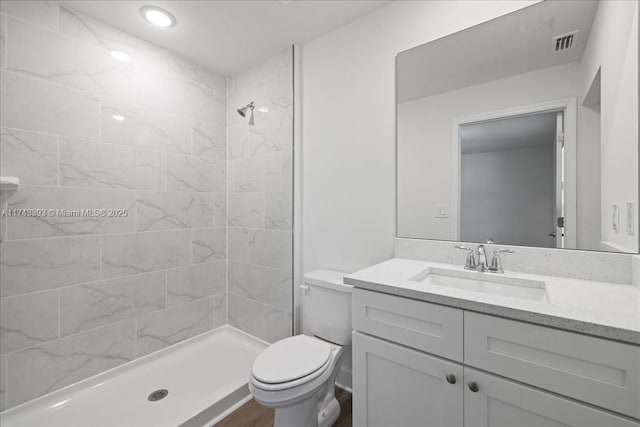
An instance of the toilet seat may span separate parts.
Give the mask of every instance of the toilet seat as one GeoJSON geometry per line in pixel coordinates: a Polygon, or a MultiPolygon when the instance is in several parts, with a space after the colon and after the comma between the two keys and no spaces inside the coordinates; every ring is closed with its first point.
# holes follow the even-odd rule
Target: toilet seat
{"type": "Polygon", "coordinates": [[[328,343],[316,338],[303,335],[297,335],[279,341],[271,345],[256,358],[252,368],[252,378],[270,390],[286,388],[305,382],[310,381],[323,373],[330,364],[332,353],[334,347],[328,343]]]}
{"type": "Polygon", "coordinates": [[[290,337],[273,344],[262,352],[256,360],[250,374],[249,388],[255,400],[264,405],[273,408],[288,407],[296,404],[315,395],[322,389],[327,387],[327,382],[335,373],[336,364],[341,358],[343,347],[322,340],[318,338],[302,335],[290,337]],[[296,367],[297,374],[285,373],[287,367],[299,362],[301,364],[296,367]],[[271,371],[269,365],[275,362],[280,364],[281,368],[271,371]],[[303,357],[304,352],[312,352],[306,354],[311,356],[314,360],[303,357]],[[267,380],[273,382],[267,382],[257,379],[256,374],[267,380]],[[286,381],[282,380],[299,376],[297,379],[286,381]],[[310,372],[306,375],[298,376],[305,372],[310,372]],[[285,340],[286,344],[278,345],[285,340]],[[298,362],[301,358],[306,360],[298,362]]]}

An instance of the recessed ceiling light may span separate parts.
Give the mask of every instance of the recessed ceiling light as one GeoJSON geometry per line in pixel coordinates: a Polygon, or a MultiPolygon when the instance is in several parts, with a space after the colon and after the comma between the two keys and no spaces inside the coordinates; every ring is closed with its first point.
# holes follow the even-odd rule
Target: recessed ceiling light
{"type": "Polygon", "coordinates": [[[146,5],[148,6],[143,6],[140,10],[140,14],[149,22],[157,26],[165,28],[175,26],[177,22],[176,18],[169,12],[165,10],[155,6],[150,6],[146,5]]]}
{"type": "Polygon", "coordinates": [[[127,62],[131,60],[131,58],[128,54],[118,51],[111,51],[111,56],[116,59],[123,62],[127,62]]]}
{"type": "Polygon", "coordinates": [[[122,121],[126,118],[124,116],[120,115],[112,115],[112,118],[117,121],[122,121]]]}

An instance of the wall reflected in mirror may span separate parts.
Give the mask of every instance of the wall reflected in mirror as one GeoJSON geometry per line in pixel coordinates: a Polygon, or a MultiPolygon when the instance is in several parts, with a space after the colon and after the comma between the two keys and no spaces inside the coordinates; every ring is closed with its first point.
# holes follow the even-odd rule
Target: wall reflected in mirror
{"type": "Polygon", "coordinates": [[[498,244],[638,253],[638,1],[605,1],[544,1],[488,22],[401,53],[397,56],[397,232],[399,237],[476,242],[494,241],[498,244]]]}

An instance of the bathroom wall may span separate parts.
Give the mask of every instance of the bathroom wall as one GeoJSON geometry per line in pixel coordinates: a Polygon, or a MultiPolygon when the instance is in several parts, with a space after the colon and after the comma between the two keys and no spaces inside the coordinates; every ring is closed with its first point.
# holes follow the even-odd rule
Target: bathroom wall
{"type": "Polygon", "coordinates": [[[19,176],[22,186],[10,203],[8,209],[37,209],[32,216],[11,216],[2,221],[0,289],[0,409],[11,407],[226,323],[226,104],[226,80],[161,49],[88,18],[58,7],[56,2],[1,2],[2,29],[1,174],[19,176]],[[103,214],[75,216],[72,209],[126,210],[126,215],[103,214]],[[130,62],[122,62],[110,56],[113,49],[130,55],[130,62]]]}
{"type": "Polygon", "coordinates": [[[601,241],[610,249],[624,251],[637,252],[639,227],[638,214],[638,140],[639,136],[638,121],[638,3],[627,1],[606,1],[599,4],[582,60],[582,94],[586,94],[595,75],[600,71],[601,113],[600,120],[601,162],[602,182],[601,241]],[[633,219],[634,225],[634,234],[627,233],[626,203],[630,201],[635,202],[633,219]],[[612,227],[612,204],[617,204],[620,208],[620,230],[616,233],[612,227]]]}
{"type": "Polygon", "coordinates": [[[303,148],[302,173],[303,271],[316,268],[330,268],[351,272],[391,257],[394,251],[395,215],[395,55],[402,51],[527,6],[536,1],[423,1],[395,1],[347,25],[302,45],[302,142],[303,148]]]}
{"type": "Polygon", "coordinates": [[[269,60],[228,78],[228,139],[229,149],[228,248],[228,264],[229,286],[228,319],[230,324],[270,342],[292,335],[292,246],[292,210],[293,173],[292,164],[293,134],[293,49],[289,48],[269,60]],[[235,109],[255,101],[255,126],[248,125],[249,114],[243,119],[235,109]]]}
{"type": "MultiPolygon", "coordinates": [[[[579,96],[580,67],[578,63],[570,63],[521,74],[404,103],[398,105],[398,127],[399,137],[403,142],[397,153],[399,166],[398,175],[398,236],[451,240],[451,218],[434,218],[434,205],[451,205],[452,120],[484,113],[536,104],[559,99],[579,96]],[[434,180],[434,175],[440,179],[434,180]]],[[[597,204],[589,206],[579,206],[578,210],[598,208],[597,204]]]]}

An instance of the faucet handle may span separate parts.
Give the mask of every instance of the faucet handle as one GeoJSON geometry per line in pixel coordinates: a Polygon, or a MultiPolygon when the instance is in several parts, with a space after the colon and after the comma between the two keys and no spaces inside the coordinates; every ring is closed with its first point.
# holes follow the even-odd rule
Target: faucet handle
{"type": "Polygon", "coordinates": [[[516,252],[510,249],[495,249],[493,252],[493,258],[490,265],[489,270],[490,272],[499,273],[504,273],[504,272],[500,255],[502,253],[509,253],[511,254],[516,252]]]}
{"type": "Polygon", "coordinates": [[[467,251],[467,255],[464,267],[465,269],[474,270],[475,270],[477,266],[476,261],[474,254],[475,254],[475,249],[459,245],[455,245],[454,248],[467,251]]]}

